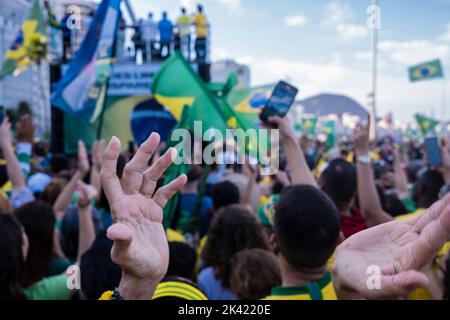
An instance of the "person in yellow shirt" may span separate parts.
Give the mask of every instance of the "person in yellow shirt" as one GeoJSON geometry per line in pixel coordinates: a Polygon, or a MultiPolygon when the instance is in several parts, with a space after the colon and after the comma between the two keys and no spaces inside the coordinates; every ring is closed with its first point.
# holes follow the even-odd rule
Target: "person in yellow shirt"
{"type": "Polygon", "coordinates": [[[184,57],[189,61],[190,61],[191,57],[191,18],[187,14],[186,8],[182,7],[184,8],[181,8],[181,14],[178,18],[177,20],[177,24],[178,32],[180,37],[181,51],[184,57]]]}
{"type": "Polygon", "coordinates": [[[203,11],[203,6],[198,4],[198,11],[194,18],[192,22],[196,29],[196,38],[195,47],[196,57],[197,61],[201,62],[205,62],[206,57],[207,53],[207,47],[208,27],[208,23],[207,18],[203,11]]]}

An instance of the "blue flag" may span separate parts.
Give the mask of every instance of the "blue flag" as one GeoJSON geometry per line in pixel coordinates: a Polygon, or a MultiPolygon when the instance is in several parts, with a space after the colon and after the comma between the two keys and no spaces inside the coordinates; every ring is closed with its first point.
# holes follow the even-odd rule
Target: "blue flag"
{"type": "Polygon", "coordinates": [[[54,85],[52,97],[51,101],[52,105],[79,117],[94,120],[100,112],[103,102],[106,97],[106,89],[115,56],[115,41],[120,19],[120,6],[121,0],[103,0],[98,7],[96,14],[91,24],[88,32],[80,48],[75,57],[70,63],[66,72],[60,81],[54,85]]]}
{"type": "Polygon", "coordinates": [[[410,81],[413,82],[431,79],[442,78],[444,77],[442,66],[440,60],[435,60],[429,62],[423,63],[409,68],[409,73],[410,81]]]}

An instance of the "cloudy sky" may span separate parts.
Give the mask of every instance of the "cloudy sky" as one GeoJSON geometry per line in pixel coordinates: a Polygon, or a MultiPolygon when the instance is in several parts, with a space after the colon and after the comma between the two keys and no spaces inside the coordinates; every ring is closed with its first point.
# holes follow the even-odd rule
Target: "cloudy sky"
{"type": "MultiPolygon", "coordinates": [[[[168,10],[170,18],[176,18],[181,4],[193,10],[197,2],[203,3],[212,26],[212,55],[215,60],[231,58],[251,66],[253,85],[272,83],[282,78],[290,80],[301,89],[301,97],[305,98],[320,93],[336,93],[349,95],[366,107],[369,101],[367,96],[371,89],[370,34],[366,26],[368,15],[366,11],[372,0],[168,0],[131,0],[138,15],[145,16],[148,11],[153,11],[158,17],[162,10],[168,10]]],[[[450,77],[450,0],[380,0],[381,13],[379,83],[379,113],[384,114],[392,111],[397,120],[410,121],[414,112],[420,111],[443,118],[443,101],[446,100],[445,118],[450,120],[450,81],[433,80],[414,84],[409,83],[407,70],[408,66],[438,58],[442,60],[446,74],[450,77]]]]}

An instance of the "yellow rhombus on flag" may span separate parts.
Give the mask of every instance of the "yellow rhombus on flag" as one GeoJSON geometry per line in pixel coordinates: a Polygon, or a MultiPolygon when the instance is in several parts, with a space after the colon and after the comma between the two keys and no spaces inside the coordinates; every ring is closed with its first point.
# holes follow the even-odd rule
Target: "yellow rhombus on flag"
{"type": "Polygon", "coordinates": [[[28,17],[23,23],[16,39],[9,50],[6,54],[4,63],[0,72],[0,80],[11,73],[16,75],[28,67],[33,63],[38,61],[45,57],[46,51],[47,36],[46,35],[46,25],[39,5],[39,1],[35,0],[28,17]]]}

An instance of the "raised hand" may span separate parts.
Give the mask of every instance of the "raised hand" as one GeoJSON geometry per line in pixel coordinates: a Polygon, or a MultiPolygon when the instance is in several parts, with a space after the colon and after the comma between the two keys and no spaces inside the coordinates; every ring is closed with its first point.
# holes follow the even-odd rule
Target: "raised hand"
{"type": "Polygon", "coordinates": [[[78,198],[77,203],[78,207],[84,208],[90,205],[91,201],[92,201],[97,198],[98,194],[98,192],[96,188],[91,185],[86,184],[82,181],[78,181],[77,184],[78,198]]]}
{"type": "Polygon", "coordinates": [[[33,143],[34,139],[34,134],[36,127],[33,121],[33,118],[29,115],[25,115],[21,117],[19,121],[16,125],[16,132],[17,140],[18,142],[22,142],[33,143]]]}
{"type": "Polygon", "coordinates": [[[80,140],[79,142],[78,140],[78,169],[82,177],[83,178],[89,171],[90,167],[86,148],[84,142],[80,140]]]}
{"type": "Polygon", "coordinates": [[[105,148],[105,144],[104,140],[98,140],[96,141],[95,141],[92,147],[91,154],[93,167],[98,171],[102,170],[101,169],[102,159],[104,152],[105,148]]]}
{"type": "Polygon", "coordinates": [[[115,224],[109,228],[107,234],[110,239],[114,240],[114,244],[111,254],[113,261],[122,267],[123,273],[122,280],[119,288],[123,297],[130,299],[150,299],[156,286],[166,273],[168,267],[169,253],[167,240],[162,223],[163,217],[163,209],[171,197],[183,188],[187,180],[185,175],[180,176],[169,184],[161,188],[155,193],[157,182],[177,156],[176,150],[172,147],[149,168],[147,168],[150,159],[159,146],[160,138],[158,134],[154,133],[140,147],[133,158],[125,167],[122,182],[118,178],[116,172],[117,160],[121,150],[121,143],[116,137],[112,138],[104,154],[102,170],[102,184],[111,208],[115,224]]]}
{"type": "Polygon", "coordinates": [[[405,297],[417,288],[426,287],[429,282],[427,276],[420,271],[432,261],[436,254],[450,237],[450,197],[446,197],[427,210],[421,217],[402,222],[391,222],[374,227],[361,232],[351,237],[338,247],[335,258],[333,280],[339,299],[392,299],[405,297]],[[380,268],[380,288],[371,288],[368,284],[370,267],[380,268]]]}
{"type": "Polygon", "coordinates": [[[3,121],[0,125],[0,147],[7,146],[12,144],[11,124],[9,121],[8,117],[5,116],[4,120],[3,121]]]}
{"type": "Polygon", "coordinates": [[[360,125],[356,127],[353,133],[353,141],[356,153],[359,154],[367,154],[369,151],[370,128],[370,117],[369,117],[366,125],[360,125]]]}
{"type": "Polygon", "coordinates": [[[280,118],[282,117],[277,116],[273,116],[269,118],[269,122],[276,124],[278,128],[280,136],[281,141],[292,140],[296,143],[296,138],[295,133],[291,124],[288,118],[286,117],[280,118]]]}

